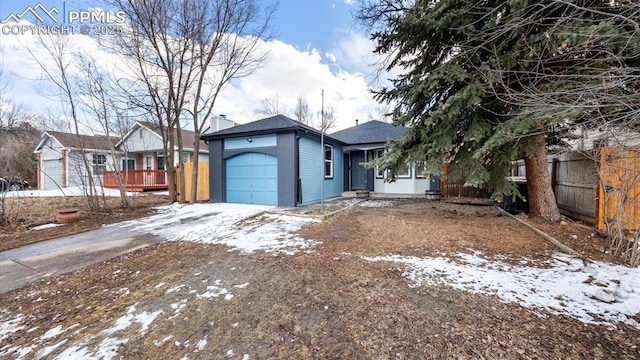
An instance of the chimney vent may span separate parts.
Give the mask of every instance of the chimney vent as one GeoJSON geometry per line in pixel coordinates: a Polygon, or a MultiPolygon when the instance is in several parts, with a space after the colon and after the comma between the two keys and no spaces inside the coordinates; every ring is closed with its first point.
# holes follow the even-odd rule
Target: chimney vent
{"type": "Polygon", "coordinates": [[[356,126],[358,126],[359,120],[357,119],[354,121],[356,122],[356,126]]]}

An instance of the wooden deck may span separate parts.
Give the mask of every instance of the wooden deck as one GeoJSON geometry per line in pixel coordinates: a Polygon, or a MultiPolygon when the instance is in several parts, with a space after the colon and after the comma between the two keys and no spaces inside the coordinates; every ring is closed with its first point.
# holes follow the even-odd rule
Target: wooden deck
{"type": "Polygon", "coordinates": [[[118,172],[108,171],[103,173],[103,186],[106,188],[118,189],[118,178],[124,184],[127,191],[140,192],[151,190],[164,190],[168,189],[167,176],[166,170],[125,170],[118,172]]]}

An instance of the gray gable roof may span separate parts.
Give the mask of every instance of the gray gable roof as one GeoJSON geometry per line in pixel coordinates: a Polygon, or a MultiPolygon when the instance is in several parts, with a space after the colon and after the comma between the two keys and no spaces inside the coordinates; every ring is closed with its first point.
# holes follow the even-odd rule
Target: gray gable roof
{"type": "Polygon", "coordinates": [[[353,145],[358,144],[385,143],[389,140],[393,140],[398,139],[404,135],[408,130],[407,128],[390,124],[381,121],[374,120],[358,125],[330,134],[330,136],[345,143],[353,145]]]}
{"type": "Polygon", "coordinates": [[[43,135],[43,137],[53,137],[65,148],[91,149],[92,150],[110,150],[113,146],[120,141],[119,137],[100,135],[83,135],[54,131],[46,131],[43,135]]]}
{"type": "Polygon", "coordinates": [[[205,134],[200,137],[204,140],[209,140],[234,136],[253,135],[265,133],[300,130],[305,130],[320,135],[319,131],[302,123],[282,115],[278,115],[262,119],[245,124],[236,126],[209,134],[205,134]]]}

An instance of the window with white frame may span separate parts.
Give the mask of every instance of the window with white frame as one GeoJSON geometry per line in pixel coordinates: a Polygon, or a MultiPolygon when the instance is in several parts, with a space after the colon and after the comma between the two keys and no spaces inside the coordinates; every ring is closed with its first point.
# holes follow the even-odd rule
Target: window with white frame
{"type": "Polygon", "coordinates": [[[333,146],[331,145],[325,144],[324,147],[324,177],[327,178],[333,178],[333,158],[334,160],[333,146]]]}
{"type": "Polygon", "coordinates": [[[425,162],[417,162],[415,166],[415,173],[416,171],[415,177],[419,179],[423,179],[427,177],[426,172],[427,167],[425,162]]]}
{"type": "Polygon", "coordinates": [[[93,154],[92,158],[93,172],[94,175],[102,175],[106,169],[107,162],[106,160],[106,156],[103,154],[93,154]]]}
{"type": "MultiPolygon", "coordinates": [[[[376,167],[376,178],[380,179],[384,178],[384,169],[380,167],[376,167]]],[[[377,159],[381,158],[384,154],[384,149],[380,148],[382,149],[376,149],[375,151],[375,155],[376,159],[377,159]]]]}
{"type": "Polygon", "coordinates": [[[408,162],[405,166],[405,167],[398,169],[397,176],[399,178],[411,178],[411,164],[409,163],[408,162]]]}

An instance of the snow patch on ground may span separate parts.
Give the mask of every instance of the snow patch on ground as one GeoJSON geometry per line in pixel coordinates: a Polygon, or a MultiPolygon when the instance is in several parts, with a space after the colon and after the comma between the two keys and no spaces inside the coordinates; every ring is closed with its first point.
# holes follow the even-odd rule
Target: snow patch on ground
{"type": "Polygon", "coordinates": [[[61,226],[64,224],[48,223],[50,224],[45,224],[37,226],[32,227],[28,230],[36,231],[45,229],[50,228],[59,227],[57,226],[61,226]]]}
{"type": "Polygon", "coordinates": [[[0,341],[4,340],[5,338],[18,331],[26,327],[20,324],[24,321],[24,315],[20,314],[14,318],[10,320],[0,322],[0,341]]]}
{"type": "Polygon", "coordinates": [[[372,208],[393,206],[395,202],[394,201],[384,200],[369,200],[358,203],[357,206],[364,207],[372,208]]]}
{"type": "Polygon", "coordinates": [[[514,265],[497,260],[482,258],[480,252],[472,254],[456,254],[454,260],[447,257],[433,257],[421,258],[395,255],[363,259],[370,261],[384,261],[403,264],[408,268],[402,275],[412,281],[412,286],[443,284],[458,290],[487,295],[496,294],[503,302],[516,303],[528,309],[544,309],[551,313],[568,315],[585,323],[604,325],[623,322],[640,329],[640,324],[631,317],[640,313],[640,268],[632,268],[600,262],[587,263],[563,254],[555,254],[551,260],[539,262],[543,267],[534,267],[514,265]],[[605,291],[616,296],[616,302],[606,303],[595,298],[598,291],[605,291]]]}
{"type": "MultiPolygon", "coordinates": [[[[140,304],[135,304],[129,307],[124,315],[117,318],[110,323],[105,322],[106,326],[88,331],[77,323],[65,329],[59,325],[47,330],[41,335],[33,339],[29,345],[21,346],[14,346],[6,345],[0,349],[0,359],[4,357],[18,359],[48,357],[56,359],[72,359],[85,360],[118,358],[120,348],[131,340],[129,336],[125,334],[135,331],[142,337],[146,336],[150,327],[163,313],[167,314],[158,321],[174,319],[187,305],[191,299],[206,299],[210,301],[232,301],[235,297],[229,289],[240,292],[248,287],[249,283],[228,282],[221,279],[211,279],[211,285],[204,288],[200,285],[194,287],[184,284],[178,284],[170,287],[167,291],[162,293],[166,295],[172,293],[179,298],[170,304],[155,308],[151,311],[139,311],[140,304]],[[82,339],[70,341],[65,334],[78,327],[74,334],[83,333],[82,339]]],[[[5,338],[19,331],[27,331],[25,324],[28,320],[23,314],[10,318],[8,313],[0,311],[0,337],[5,338]]],[[[151,340],[154,345],[159,347],[175,339],[174,334],[165,334],[164,337],[151,340]]],[[[194,345],[196,352],[204,350],[208,343],[206,336],[194,345]]],[[[183,342],[175,341],[178,346],[189,347],[191,343],[187,340],[183,342]]]]}
{"type": "Polygon", "coordinates": [[[129,227],[174,241],[189,241],[210,244],[222,244],[245,253],[252,253],[258,251],[289,254],[294,254],[301,250],[307,250],[316,244],[316,242],[303,239],[292,234],[306,224],[320,221],[316,219],[289,215],[266,213],[274,208],[267,206],[219,203],[215,204],[196,204],[186,205],[178,203],[158,208],[158,214],[143,218],[116,224],[111,226],[129,227]]]}

